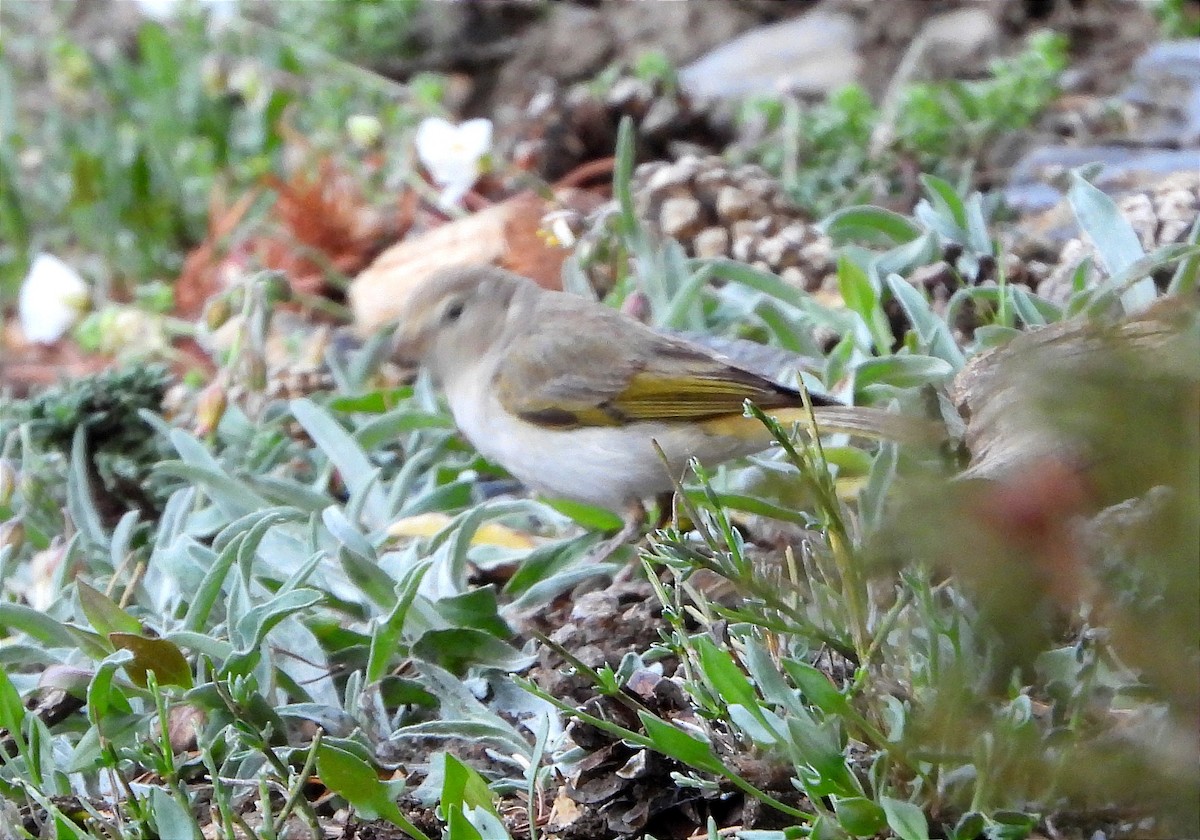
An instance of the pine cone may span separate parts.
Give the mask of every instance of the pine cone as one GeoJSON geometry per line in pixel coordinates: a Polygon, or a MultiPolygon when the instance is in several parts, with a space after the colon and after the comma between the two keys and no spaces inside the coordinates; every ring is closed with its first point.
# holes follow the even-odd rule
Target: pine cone
{"type": "MultiPolygon", "coordinates": [[[[656,161],[639,166],[633,176],[632,188],[636,214],[652,235],[677,239],[689,256],[702,258],[729,257],[778,275],[795,287],[815,292],[835,276],[836,259],[831,241],[787,198],[780,183],[756,165],[729,166],[721,157],[687,155],[674,162],[656,161]]],[[[579,260],[598,289],[610,288],[617,255],[614,227],[615,205],[609,203],[589,218],[579,245],[579,260]]]]}
{"type": "MultiPolygon", "coordinates": [[[[1200,213],[1200,172],[1182,170],[1140,189],[1118,198],[1116,202],[1119,209],[1133,227],[1143,247],[1148,253],[1159,247],[1184,241],[1200,213]]],[[[1045,269],[1043,276],[1035,279],[1035,287],[1039,295],[1057,303],[1065,302],[1072,292],[1072,279],[1080,263],[1089,256],[1096,262],[1096,251],[1092,242],[1083,235],[1067,242],[1060,250],[1056,264],[1045,269]]],[[[1099,271],[1094,266],[1089,271],[1087,282],[1092,285],[1100,280],[1099,271]]],[[[1171,274],[1169,270],[1155,280],[1165,282],[1171,274]]]]}
{"type": "Polygon", "coordinates": [[[616,140],[617,128],[622,118],[630,115],[636,124],[637,159],[674,158],[689,152],[710,153],[728,144],[730,131],[710,109],[694,107],[692,100],[675,85],[666,80],[648,81],[623,68],[611,81],[604,79],[580,83],[565,88],[550,79],[544,80],[518,120],[511,146],[509,157],[549,181],[556,181],[583,163],[611,156],[616,140]]]}

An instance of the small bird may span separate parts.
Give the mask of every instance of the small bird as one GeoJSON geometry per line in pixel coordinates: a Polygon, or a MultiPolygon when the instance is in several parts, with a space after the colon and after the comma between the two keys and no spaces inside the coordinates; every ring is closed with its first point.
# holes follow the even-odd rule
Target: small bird
{"type": "MultiPolygon", "coordinates": [[[[767,427],[743,411],[747,400],[785,422],[811,423],[800,392],[742,367],[699,344],[659,332],[604,305],[576,295],[546,290],[527,278],[490,266],[442,269],[414,291],[405,306],[395,335],[394,356],[399,362],[424,365],[443,390],[458,428],[478,451],[498,463],[532,489],[548,497],[568,499],[632,515],[619,538],[639,528],[642,500],[670,491],[692,457],[710,465],[762,451],[773,442],[767,427]]],[[[928,423],[879,410],[842,405],[827,397],[811,394],[815,417],[822,429],[860,433],[873,437],[929,437],[928,423]]]]}

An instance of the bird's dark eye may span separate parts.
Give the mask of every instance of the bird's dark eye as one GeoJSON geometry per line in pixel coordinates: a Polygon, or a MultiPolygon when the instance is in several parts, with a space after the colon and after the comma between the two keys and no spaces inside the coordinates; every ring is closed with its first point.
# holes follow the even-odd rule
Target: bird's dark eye
{"type": "Polygon", "coordinates": [[[448,324],[456,322],[461,316],[464,310],[464,305],[462,301],[453,301],[447,307],[443,315],[443,322],[448,324]]]}

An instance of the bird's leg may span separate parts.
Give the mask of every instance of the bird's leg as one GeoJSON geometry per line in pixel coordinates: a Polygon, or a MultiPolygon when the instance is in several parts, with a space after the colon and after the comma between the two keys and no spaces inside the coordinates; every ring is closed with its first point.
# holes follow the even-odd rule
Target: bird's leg
{"type": "MultiPolygon", "coordinates": [[[[634,502],[626,508],[622,526],[615,535],[596,546],[588,555],[588,561],[597,563],[606,561],[617,551],[639,535],[647,519],[646,510],[640,502],[634,502]]],[[[627,578],[632,562],[619,572],[615,580],[627,578]]]]}
{"type": "Polygon", "coordinates": [[[673,522],[674,512],[675,491],[670,491],[658,494],[655,498],[655,502],[657,510],[657,519],[654,525],[655,529],[661,529],[666,527],[673,522]]]}

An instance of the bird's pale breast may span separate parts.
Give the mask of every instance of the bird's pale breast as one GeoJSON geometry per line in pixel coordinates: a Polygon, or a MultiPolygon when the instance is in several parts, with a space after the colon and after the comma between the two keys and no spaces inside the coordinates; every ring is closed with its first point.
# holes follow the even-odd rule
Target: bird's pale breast
{"type": "Polygon", "coordinates": [[[447,397],[459,429],[481,453],[500,464],[525,484],[548,496],[570,499],[618,511],[634,502],[672,489],[671,475],[680,478],[690,457],[698,457],[703,463],[714,464],[763,449],[766,442],[751,442],[727,436],[706,434],[697,423],[679,424],[652,422],[562,430],[545,428],[522,420],[504,410],[490,388],[467,377],[445,384],[447,397]],[[656,440],[669,461],[666,466],[653,446],[656,440]]]}

